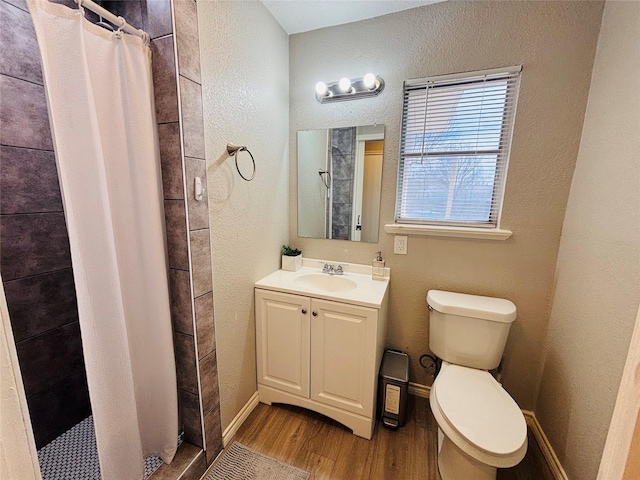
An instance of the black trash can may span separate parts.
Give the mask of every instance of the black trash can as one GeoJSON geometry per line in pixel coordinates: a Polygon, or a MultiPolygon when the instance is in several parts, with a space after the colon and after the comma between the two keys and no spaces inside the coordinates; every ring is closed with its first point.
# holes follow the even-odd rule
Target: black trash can
{"type": "Polygon", "coordinates": [[[409,373],[409,358],[407,354],[400,351],[392,350],[386,350],[384,354],[380,370],[379,379],[380,381],[378,391],[378,416],[386,427],[395,428],[404,426],[406,422],[408,393],[409,373]]]}

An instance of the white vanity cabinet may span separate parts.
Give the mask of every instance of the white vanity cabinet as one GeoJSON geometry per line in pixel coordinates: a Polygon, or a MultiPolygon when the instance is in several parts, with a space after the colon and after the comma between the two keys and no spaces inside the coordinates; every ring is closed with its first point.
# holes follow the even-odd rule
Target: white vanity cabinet
{"type": "Polygon", "coordinates": [[[262,288],[258,282],[255,291],[256,347],[259,400],[264,403],[283,403],[296,405],[316,411],[336,420],[353,430],[354,434],[370,440],[374,429],[378,373],[385,343],[387,294],[385,285],[377,308],[324,298],[330,295],[293,293],[274,290],[271,284],[268,289],[262,288]]]}
{"type": "Polygon", "coordinates": [[[255,289],[256,342],[256,350],[258,383],[292,394],[309,398],[310,356],[310,298],[291,294],[255,289]]]}
{"type": "Polygon", "coordinates": [[[378,324],[378,310],[370,308],[317,299],[311,299],[312,312],[311,321],[311,399],[335,407],[364,416],[368,416],[374,413],[376,384],[379,366],[376,361],[376,340],[378,324]]]}

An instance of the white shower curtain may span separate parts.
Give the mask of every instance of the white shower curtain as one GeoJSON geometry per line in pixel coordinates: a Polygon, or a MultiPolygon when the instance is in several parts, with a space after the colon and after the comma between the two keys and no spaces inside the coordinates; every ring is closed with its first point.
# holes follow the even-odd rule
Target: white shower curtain
{"type": "Polygon", "coordinates": [[[107,480],[132,480],[144,478],[143,457],[153,454],[170,463],[176,451],[178,430],[177,391],[169,303],[162,195],[150,65],[150,51],[140,38],[125,34],[116,35],[85,20],[81,11],[50,3],[46,0],[28,0],[41,52],[50,119],[69,235],[87,377],[93,413],[102,479],[107,480]]]}

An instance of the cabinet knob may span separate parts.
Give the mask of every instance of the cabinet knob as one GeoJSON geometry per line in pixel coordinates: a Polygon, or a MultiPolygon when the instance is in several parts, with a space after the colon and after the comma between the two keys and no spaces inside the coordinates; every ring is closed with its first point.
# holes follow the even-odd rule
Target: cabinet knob
{"type": "Polygon", "coordinates": [[[317,316],[319,314],[315,311],[313,311],[312,314],[313,316],[317,316]]]}
{"type": "Polygon", "coordinates": [[[307,310],[303,308],[302,311],[301,309],[302,314],[306,314],[307,312],[307,310]]]}

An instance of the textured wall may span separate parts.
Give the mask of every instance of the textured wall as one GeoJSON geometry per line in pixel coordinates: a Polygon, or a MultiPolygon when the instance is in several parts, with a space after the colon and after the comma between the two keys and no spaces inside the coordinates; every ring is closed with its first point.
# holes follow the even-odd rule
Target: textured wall
{"type": "MultiPolygon", "coordinates": [[[[230,422],[256,390],[254,313],[253,308],[253,285],[255,281],[280,267],[280,246],[287,241],[288,203],[288,37],[263,5],[258,1],[235,2],[198,2],[206,142],[214,290],[215,316],[223,429],[230,422]],[[226,149],[227,142],[248,146],[256,161],[256,176],[252,182],[244,182],[236,171],[233,159],[227,158],[226,149]]],[[[247,154],[242,154],[238,164],[246,176],[251,174],[251,164],[247,154]]]]}
{"type": "Polygon", "coordinates": [[[533,409],[542,369],[542,350],[547,328],[554,271],[565,207],[578,149],[603,4],[598,2],[474,2],[450,1],[356,23],[290,36],[290,123],[291,177],[290,239],[302,249],[304,256],[370,264],[376,250],[382,250],[391,268],[389,319],[387,345],[407,351],[411,357],[411,381],[430,382],[417,362],[419,355],[428,351],[428,317],[425,301],[426,291],[434,288],[510,298],[518,307],[518,315],[507,346],[503,380],[506,387],[523,408],[533,409]],[[433,75],[506,66],[523,64],[523,72],[501,225],[515,233],[508,241],[496,241],[410,236],[407,256],[393,255],[393,236],[384,232],[384,224],[394,221],[399,131],[401,121],[403,80],[433,75]],[[375,124],[386,124],[379,244],[296,238],[296,130],[375,124]],[[318,80],[330,81],[345,77],[359,77],[370,70],[384,77],[387,86],[379,97],[337,104],[319,104],[314,97],[313,87],[318,80]]]}
{"type": "Polygon", "coordinates": [[[640,76],[640,3],[608,1],[603,18],[580,148],[564,223],[556,273],[556,283],[546,348],[546,360],[536,412],[543,427],[570,478],[587,479],[596,477],[640,300],[640,105],[637,80],[640,76]]]}

